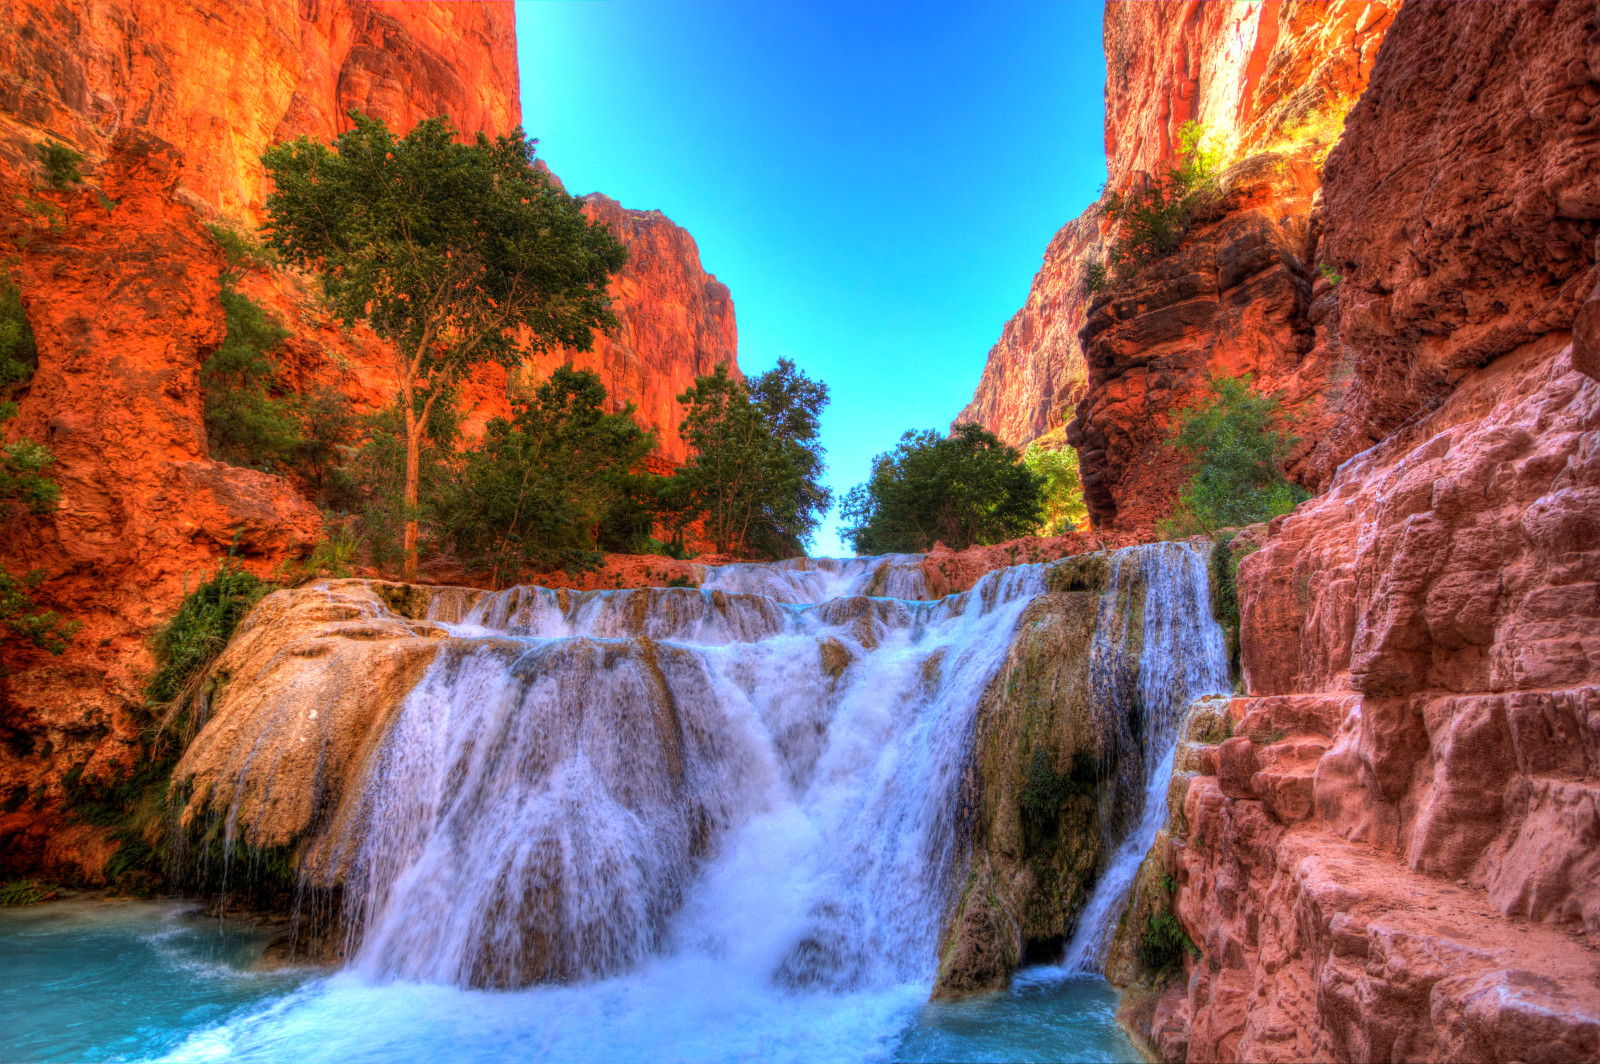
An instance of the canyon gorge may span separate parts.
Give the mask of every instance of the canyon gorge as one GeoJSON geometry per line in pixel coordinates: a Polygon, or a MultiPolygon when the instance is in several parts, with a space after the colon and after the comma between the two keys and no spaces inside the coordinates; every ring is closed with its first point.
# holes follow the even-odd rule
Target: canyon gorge
{"type": "MultiPolygon", "coordinates": [[[[1587,1061],[1600,1047],[1600,2],[1175,1],[1105,5],[1107,190],[1134,190],[1177,161],[1184,125],[1199,121],[1222,157],[1208,204],[1173,253],[1092,287],[1118,233],[1095,205],[1061,227],[962,414],[1018,447],[1044,437],[1077,449],[1089,521],[1063,537],[850,560],[610,557],[599,574],[489,590],[442,571],[419,581],[314,578],[275,590],[251,610],[196,690],[191,738],[171,770],[159,832],[185,866],[165,884],[275,924],[267,955],[343,966],[339,974],[164,1049],[241,1058],[412,1050],[429,1009],[467,1029],[517,1030],[532,1053],[649,1055],[658,1036],[688,1055],[951,1056],[969,1043],[907,1042],[913,1010],[973,1007],[1105,975],[1134,1049],[1158,1061],[1587,1061]],[[1214,376],[1245,374],[1278,400],[1288,477],[1311,496],[1286,515],[1217,536],[1160,543],[1186,473],[1169,433],[1214,376]],[[566,1014],[612,1025],[579,1053],[566,1014]],[[689,986],[709,988],[717,1007],[678,1009],[689,986]]],[[[446,112],[464,134],[504,133],[522,122],[511,4],[237,0],[202,7],[0,0],[0,256],[17,281],[39,362],[3,432],[49,446],[62,498],[52,514],[8,516],[0,563],[47,574],[37,598],[83,625],[61,656],[7,642],[0,680],[0,872],[103,887],[126,835],[72,812],[72,793],[139,773],[154,633],[224,555],[265,576],[318,543],[326,520],[291,479],[211,459],[198,368],[222,341],[225,256],[207,225],[246,229],[262,218],[261,150],[288,137],[332,138],[357,108],[402,129],[446,112]],[[85,154],[82,188],[46,188],[32,146],[51,137],[85,154]]],[[[584,203],[630,250],[611,290],[620,327],[583,351],[527,359],[536,376],[571,358],[659,434],[658,462],[683,460],[677,394],[738,351],[733,302],[682,227],[594,192],[584,203]]],[[[370,331],[331,320],[308,276],[256,263],[232,283],[283,322],[285,386],[334,389],[365,413],[393,402],[392,352],[370,331]]],[[[490,366],[463,386],[466,435],[507,411],[507,372],[490,366]]],[[[1122,1052],[1101,1040],[1056,1054],[1122,1052]]]]}

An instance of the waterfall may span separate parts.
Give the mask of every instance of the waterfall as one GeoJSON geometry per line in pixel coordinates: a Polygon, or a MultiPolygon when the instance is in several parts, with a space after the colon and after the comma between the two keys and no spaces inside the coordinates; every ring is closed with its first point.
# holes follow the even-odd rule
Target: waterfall
{"type": "Polygon", "coordinates": [[[1127,651],[1133,634],[1120,601],[1119,588],[1137,580],[1145,586],[1137,658],[1136,707],[1142,725],[1137,743],[1143,754],[1141,803],[1137,819],[1126,830],[1081,915],[1076,933],[1067,947],[1062,967],[1068,971],[1099,972],[1139,868],[1167,817],[1166,793],[1170,784],[1179,718],[1186,703],[1202,695],[1227,693],[1231,687],[1223,634],[1210,613],[1206,549],[1190,544],[1159,544],[1120,554],[1097,630],[1094,657],[1096,670],[1121,675],[1100,677],[1099,690],[1113,691],[1130,670],[1127,651]]]}
{"type": "MultiPolygon", "coordinates": [[[[350,659],[418,663],[404,695],[383,705],[305,699],[329,675],[299,663],[282,671],[284,688],[252,688],[253,734],[242,719],[214,721],[210,751],[250,751],[230,776],[213,768],[231,839],[244,798],[272,810],[282,752],[305,749],[321,708],[370,722],[357,734],[335,728],[347,761],[310,761],[281,777],[303,801],[310,771],[341,783],[319,798],[302,847],[302,883],[335,893],[350,964],[365,980],[495,988],[592,981],[694,957],[749,985],[836,991],[930,985],[939,968],[939,940],[962,895],[973,856],[972,785],[984,770],[975,751],[979,712],[1017,641],[1019,618],[1057,579],[1051,564],[994,570],[965,592],[928,602],[919,555],[708,568],[701,587],[576,591],[520,586],[497,592],[443,591],[426,601],[427,657],[350,659]]],[[[1082,915],[1069,963],[1096,965],[1136,870],[1163,818],[1177,711],[1194,696],[1227,688],[1221,633],[1210,618],[1204,549],[1162,543],[1118,551],[1062,580],[1110,579],[1104,594],[1060,598],[1048,610],[1084,609],[1093,728],[1104,762],[1099,819],[1113,857],[1082,915]]],[[[375,622],[389,615],[364,585],[344,594],[375,622]]],[[[301,643],[269,662],[308,662],[301,643]]],[[[413,631],[395,654],[424,654],[413,631]]]]}
{"type": "Polygon", "coordinates": [[[733,961],[771,984],[835,989],[930,978],[950,881],[964,869],[957,803],[977,705],[1010,644],[1018,615],[1044,587],[1041,566],[1022,566],[991,573],[969,592],[933,602],[861,595],[862,590],[923,590],[914,557],[713,569],[701,589],[648,589],[570,593],[524,586],[481,597],[463,618],[370,757],[354,807],[330,846],[343,875],[356,967],[370,977],[490,987],[601,977],[635,968],[652,956],[689,950],[733,961]]]}

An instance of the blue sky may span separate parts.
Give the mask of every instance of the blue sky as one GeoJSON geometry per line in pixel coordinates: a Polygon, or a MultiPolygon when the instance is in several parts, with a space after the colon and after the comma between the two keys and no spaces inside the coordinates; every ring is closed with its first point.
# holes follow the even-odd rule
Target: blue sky
{"type": "MultiPolygon", "coordinates": [[[[1051,235],[1095,198],[1104,179],[1101,3],[985,0],[961,4],[758,0],[538,0],[516,4],[524,123],[546,161],[575,195],[600,190],[630,208],[661,210],[695,236],[705,268],[731,288],[738,321],[741,368],[756,374],[786,356],[831,388],[832,402],[822,421],[831,485],[839,496],[865,478],[873,455],[891,447],[906,428],[945,428],[971,395],[1003,323],[1021,306],[1051,235]]],[[[813,555],[846,554],[833,513],[815,539],[813,555]]]]}

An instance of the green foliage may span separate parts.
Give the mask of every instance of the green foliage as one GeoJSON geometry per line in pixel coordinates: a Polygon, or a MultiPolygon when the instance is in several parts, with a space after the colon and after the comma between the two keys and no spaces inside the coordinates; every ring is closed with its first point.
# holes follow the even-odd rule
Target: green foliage
{"type": "Polygon", "coordinates": [[[1087,517],[1087,509],[1083,499],[1077,451],[1067,445],[1053,450],[1038,440],[1028,445],[1023,456],[1024,465],[1043,481],[1041,498],[1042,518],[1036,533],[1046,536],[1066,534],[1082,524],[1087,517]]]}
{"type": "Polygon", "coordinates": [[[1288,512],[1309,496],[1305,491],[1287,480],[1278,464],[1296,442],[1272,426],[1279,409],[1277,399],[1254,391],[1249,373],[1239,377],[1216,377],[1209,384],[1209,396],[1177,411],[1171,442],[1189,457],[1188,478],[1172,517],[1160,523],[1162,533],[1175,538],[1260,522],[1288,512]]]}
{"type": "Polygon", "coordinates": [[[1118,225],[1118,236],[1109,251],[1110,264],[1120,280],[1129,279],[1148,263],[1175,251],[1192,225],[1214,197],[1216,177],[1222,161],[1222,151],[1208,131],[1198,123],[1190,120],[1179,132],[1180,161],[1127,192],[1106,192],[1099,208],[1105,217],[1118,225]]]}
{"type": "Polygon", "coordinates": [[[428,119],[398,141],[379,120],[351,112],[354,125],[330,147],[305,138],[271,147],[262,157],[276,189],[267,199],[266,243],[289,263],[319,271],[330,308],[345,322],[363,320],[397,348],[396,368],[405,443],[402,486],[407,570],[415,568],[421,489],[420,452],[424,428],[436,404],[450,394],[473,364],[488,361],[514,366],[526,350],[589,349],[594,330],[615,327],[606,284],[626,260],[626,251],[602,224],[590,224],[580,204],[533,164],[534,144],[517,131],[492,140],[480,133],[471,144],[458,143],[448,117],[428,119]]]}
{"type": "Polygon", "coordinates": [[[617,414],[606,413],[607,393],[597,374],[566,365],[557,368],[530,398],[514,403],[512,419],[497,418],[489,423],[481,450],[465,454],[457,484],[438,503],[441,529],[464,561],[490,566],[497,580],[509,580],[526,567],[546,572],[560,567],[571,573],[597,569],[602,559],[596,548],[596,528],[624,491],[632,471],[654,447],[655,437],[635,424],[632,405],[617,414]]]}
{"type": "Polygon", "coordinates": [[[244,233],[230,226],[211,222],[206,229],[223,252],[229,270],[224,279],[225,283],[232,283],[248,271],[268,269],[276,264],[277,258],[272,250],[263,246],[244,233]]]}
{"type": "Polygon", "coordinates": [[[690,578],[686,576],[675,576],[668,580],[666,587],[671,588],[695,588],[699,586],[690,578]]]}
{"type": "Polygon", "coordinates": [[[789,360],[781,358],[775,368],[744,383],[732,378],[723,364],[713,374],[700,376],[677,400],[687,408],[679,429],[691,450],[691,458],[660,491],[661,503],[680,535],[684,523],[703,516],[705,530],[719,552],[743,555],[755,551],[777,558],[799,554],[833,499],[830,491],[821,485],[824,452],[818,440],[819,416],[828,401],[827,385],[809,378],[789,360]]]}
{"type": "Polygon", "coordinates": [[[1058,773],[1052,766],[1048,752],[1042,747],[1035,747],[1029,762],[1023,786],[1019,793],[1018,799],[1024,815],[1036,823],[1049,823],[1054,821],[1062,803],[1074,795],[1092,797],[1094,792],[1093,766],[1079,758],[1068,773],[1058,773]]]}
{"type": "Polygon", "coordinates": [[[34,336],[26,316],[19,287],[5,273],[0,273],[0,423],[9,418],[5,412],[16,390],[31,378],[37,365],[37,351],[34,336]]]}
{"type": "Polygon", "coordinates": [[[156,704],[180,704],[230,640],[238,623],[270,589],[269,584],[247,571],[231,554],[221,560],[215,572],[184,597],[176,614],[152,639],[159,667],[146,686],[146,696],[156,704]]]}
{"type": "Polygon", "coordinates": [[[1109,286],[1108,268],[1105,263],[1096,261],[1091,263],[1085,268],[1083,276],[1083,289],[1085,293],[1091,295],[1101,292],[1109,286]]]}
{"type": "Polygon", "coordinates": [[[292,459],[302,442],[292,402],[272,394],[280,387],[277,363],[271,352],[290,334],[250,299],[226,285],[220,293],[228,331],[223,342],[201,368],[201,381],[204,392],[204,419],[211,456],[231,464],[276,472],[292,459]]]}
{"type": "Polygon", "coordinates": [[[1326,263],[1318,263],[1317,268],[1320,276],[1334,286],[1338,285],[1342,282],[1343,276],[1333,269],[1333,267],[1326,263]]]}
{"type": "Polygon", "coordinates": [[[35,879],[20,879],[10,881],[0,886],[0,907],[15,907],[31,905],[53,898],[56,894],[54,889],[35,879]]]}
{"type": "Polygon", "coordinates": [[[71,639],[82,626],[79,621],[68,621],[55,611],[39,609],[33,601],[33,595],[46,576],[42,569],[34,569],[19,577],[12,575],[4,565],[0,565],[0,643],[16,641],[34,646],[55,655],[63,653],[71,639]]]}
{"type": "Polygon", "coordinates": [[[906,432],[895,450],[875,457],[870,480],[852,489],[845,499],[841,515],[851,523],[841,530],[859,554],[927,551],[938,540],[959,551],[975,544],[990,544],[1027,535],[1041,522],[1044,481],[1022,463],[1020,453],[977,424],[961,423],[946,438],[934,430],[906,432]]]}
{"type": "Polygon", "coordinates": [[[1151,913],[1147,920],[1139,941],[1139,957],[1146,968],[1158,973],[1178,967],[1182,962],[1185,950],[1199,957],[1200,952],[1190,939],[1173,913],[1168,909],[1162,908],[1151,913]]]}
{"type": "Polygon", "coordinates": [[[1169,873],[1163,873],[1161,880],[1163,890],[1169,895],[1175,895],[1178,888],[1178,883],[1174,877],[1169,873]]]}
{"type": "Polygon", "coordinates": [[[35,145],[36,152],[44,166],[45,181],[53,188],[64,189],[83,180],[83,176],[78,165],[84,161],[84,155],[64,145],[54,141],[47,141],[35,145]]]}
{"type": "MultiPolygon", "coordinates": [[[[32,597],[46,577],[42,569],[33,569],[18,577],[0,564],[0,645],[12,642],[26,644],[59,656],[81,626],[81,622],[69,621],[53,610],[39,608],[32,597]]],[[[54,508],[60,491],[47,472],[55,457],[45,448],[22,437],[11,443],[0,443],[0,518],[10,518],[19,512],[44,515],[54,508]]],[[[0,401],[0,427],[17,415],[15,403],[0,401]]],[[[22,345],[16,334],[11,333],[14,355],[22,345]]],[[[31,367],[17,359],[12,365],[22,365],[31,375],[31,367]]],[[[8,335],[0,328],[0,342],[8,335]]],[[[31,349],[31,334],[24,334],[31,349]]],[[[0,359],[7,353],[1,348],[0,359]]]]}

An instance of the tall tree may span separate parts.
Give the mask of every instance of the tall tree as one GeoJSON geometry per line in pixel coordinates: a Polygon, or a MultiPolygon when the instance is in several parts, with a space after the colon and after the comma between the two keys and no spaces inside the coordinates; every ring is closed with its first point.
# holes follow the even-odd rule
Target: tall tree
{"type": "Polygon", "coordinates": [[[588,350],[595,330],[615,327],[607,293],[608,278],[622,267],[627,253],[602,224],[591,224],[576,201],[533,165],[534,145],[520,129],[492,140],[480,133],[472,144],[458,143],[448,117],[427,119],[398,141],[382,122],[352,111],[354,126],[329,147],[305,137],[269,148],[262,158],[276,188],[266,199],[265,241],[288,262],[320,270],[327,297],[341,320],[364,320],[392,345],[405,433],[405,567],[409,576],[416,568],[419,449],[434,404],[479,361],[513,365],[523,354],[558,347],[588,350]]]}
{"type": "Polygon", "coordinates": [[[1041,520],[1042,479],[1022,464],[1021,454],[975,423],[961,423],[946,437],[933,430],[905,432],[895,450],[876,456],[869,481],[852,489],[845,498],[842,515],[850,524],[841,529],[859,554],[927,551],[938,540],[957,550],[973,545],[994,543],[1030,534],[1041,520]]]}

